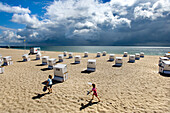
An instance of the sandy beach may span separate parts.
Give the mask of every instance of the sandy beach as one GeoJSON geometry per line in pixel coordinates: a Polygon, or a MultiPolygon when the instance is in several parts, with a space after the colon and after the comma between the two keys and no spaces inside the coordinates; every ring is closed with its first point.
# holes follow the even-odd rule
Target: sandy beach
{"type": "MultiPolygon", "coordinates": [[[[58,83],[53,85],[53,93],[48,94],[42,91],[44,84],[43,86],[42,82],[48,79],[48,74],[54,75],[53,70],[42,70],[48,67],[39,65],[43,62],[40,60],[35,60],[35,55],[30,55],[31,61],[27,62],[22,62],[22,55],[29,52],[28,50],[6,49],[0,48],[0,53],[3,57],[6,56],[12,56],[13,61],[13,65],[5,66],[5,73],[0,75],[0,85],[1,83],[0,92],[0,112],[3,113],[46,113],[79,113],[83,112],[96,113],[135,113],[141,112],[154,113],[170,113],[170,77],[163,76],[158,73],[158,62],[159,56],[149,56],[145,55],[145,58],[142,58],[134,63],[128,63],[129,57],[123,57],[123,67],[113,67],[114,62],[107,62],[109,55],[96,58],[96,54],[89,53],[89,58],[83,58],[84,53],[72,53],[75,55],[82,55],[81,64],[74,64],[74,58],[70,59],[65,58],[63,64],[67,64],[68,70],[68,80],[62,83],[58,83]],[[92,96],[86,93],[93,88],[86,83],[91,82],[96,84],[97,88],[98,95],[102,102],[97,103],[97,99],[96,97],[91,104],[89,102],[92,96]],[[96,59],[97,65],[96,72],[90,73],[82,73],[87,67],[87,59],[96,59]]],[[[58,61],[58,55],[63,53],[61,52],[54,52],[42,51],[42,56],[50,56],[50,58],[57,58],[58,61]]],[[[118,56],[123,56],[121,55],[115,55],[118,56]]]]}

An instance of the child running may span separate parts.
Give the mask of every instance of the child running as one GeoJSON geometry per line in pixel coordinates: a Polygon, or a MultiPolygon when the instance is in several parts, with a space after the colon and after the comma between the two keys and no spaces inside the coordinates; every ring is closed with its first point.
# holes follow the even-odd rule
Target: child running
{"type": "Polygon", "coordinates": [[[46,85],[49,91],[49,93],[52,93],[52,75],[49,75],[49,77],[47,81],[47,84],[46,85]]]}
{"type": "Polygon", "coordinates": [[[95,84],[92,84],[92,88],[93,87],[91,91],[89,92],[90,94],[93,90],[93,93],[91,101],[94,99],[94,95],[98,98],[98,102],[100,102],[100,100],[97,94],[97,89],[96,91],[97,87],[96,89],[95,84]]]}

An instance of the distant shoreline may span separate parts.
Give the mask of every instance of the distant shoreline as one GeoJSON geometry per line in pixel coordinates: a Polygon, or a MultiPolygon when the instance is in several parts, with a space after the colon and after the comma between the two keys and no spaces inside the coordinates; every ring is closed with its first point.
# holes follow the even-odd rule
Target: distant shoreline
{"type": "MultiPolygon", "coordinates": [[[[128,52],[129,54],[133,54],[142,52],[146,53],[144,54],[146,55],[163,56],[165,53],[170,52],[170,47],[160,46],[162,47],[154,46],[155,47],[151,46],[39,46],[41,49],[41,51],[46,51],[61,52],[66,51],[68,52],[83,53],[86,51],[90,53],[94,53],[106,51],[109,54],[123,54],[124,52],[128,52]]],[[[10,46],[10,49],[15,49],[24,50],[24,46],[10,46]]],[[[35,47],[37,46],[26,46],[26,50],[29,50],[30,48],[31,47],[35,47]]],[[[0,46],[0,48],[8,48],[8,46],[0,46]]]]}

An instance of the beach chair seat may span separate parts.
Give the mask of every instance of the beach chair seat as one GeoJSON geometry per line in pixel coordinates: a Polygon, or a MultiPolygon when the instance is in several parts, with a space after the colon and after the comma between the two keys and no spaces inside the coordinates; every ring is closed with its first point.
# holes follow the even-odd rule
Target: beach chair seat
{"type": "Polygon", "coordinates": [[[30,61],[30,58],[28,54],[24,54],[22,57],[24,62],[29,61],[30,61]]]}
{"type": "Polygon", "coordinates": [[[59,56],[58,54],[59,62],[63,62],[64,60],[63,59],[64,57],[61,53],[59,56]]]}
{"type": "Polygon", "coordinates": [[[124,52],[124,53],[123,57],[127,57],[128,56],[128,52],[124,52]]]}
{"type": "Polygon", "coordinates": [[[103,56],[106,56],[107,52],[105,51],[103,51],[103,56]]]}
{"type": "Polygon", "coordinates": [[[3,64],[4,66],[11,65],[13,64],[12,57],[11,56],[7,56],[3,58],[4,63],[3,64]]]}
{"type": "Polygon", "coordinates": [[[140,57],[143,58],[144,58],[144,52],[140,52],[140,57]]]}
{"type": "Polygon", "coordinates": [[[116,57],[115,64],[115,66],[121,67],[123,63],[123,61],[122,57],[116,57]]]}
{"type": "Polygon", "coordinates": [[[96,60],[94,59],[89,59],[87,63],[87,71],[92,71],[92,72],[96,71],[96,60]]]}
{"type": "Polygon", "coordinates": [[[65,58],[67,55],[67,51],[64,51],[63,54],[65,58]]]}
{"type": "Polygon", "coordinates": [[[73,58],[73,53],[69,53],[69,58],[73,58]]]}
{"type": "Polygon", "coordinates": [[[137,53],[135,55],[135,60],[140,60],[140,55],[141,54],[137,53]]]}
{"type": "Polygon", "coordinates": [[[43,56],[42,59],[42,65],[47,65],[48,63],[49,56],[43,56]]]}
{"type": "Polygon", "coordinates": [[[88,52],[84,52],[84,57],[88,57],[88,52]]]}
{"type": "Polygon", "coordinates": [[[110,54],[109,61],[114,61],[115,57],[115,54],[110,54]]]}
{"type": "Polygon", "coordinates": [[[159,67],[159,73],[166,74],[170,74],[170,61],[162,61],[162,63],[159,67]]]}
{"type": "Polygon", "coordinates": [[[54,76],[53,80],[54,80],[62,82],[66,81],[68,79],[68,75],[67,66],[66,64],[58,64],[53,67],[54,71],[54,76]]]}
{"type": "Polygon", "coordinates": [[[101,56],[101,52],[97,52],[97,56],[95,57],[100,57],[101,56]]]}
{"type": "Polygon", "coordinates": [[[36,60],[40,60],[41,58],[41,53],[40,52],[36,54],[36,60]]]}
{"type": "Polygon", "coordinates": [[[75,58],[75,63],[78,64],[80,63],[81,57],[80,55],[76,55],[75,58]]]}
{"type": "Polygon", "coordinates": [[[129,61],[130,63],[134,63],[135,61],[135,55],[129,55],[129,61]]]}
{"type": "Polygon", "coordinates": [[[51,58],[49,59],[48,60],[48,67],[49,69],[53,69],[53,67],[56,63],[56,59],[55,58],[51,58]]]}

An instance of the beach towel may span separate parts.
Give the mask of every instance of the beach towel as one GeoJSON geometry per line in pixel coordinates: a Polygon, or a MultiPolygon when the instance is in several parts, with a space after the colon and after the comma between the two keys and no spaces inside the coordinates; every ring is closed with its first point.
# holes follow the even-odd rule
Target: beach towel
{"type": "Polygon", "coordinates": [[[43,89],[44,93],[47,89],[47,86],[44,86],[43,89]]]}

